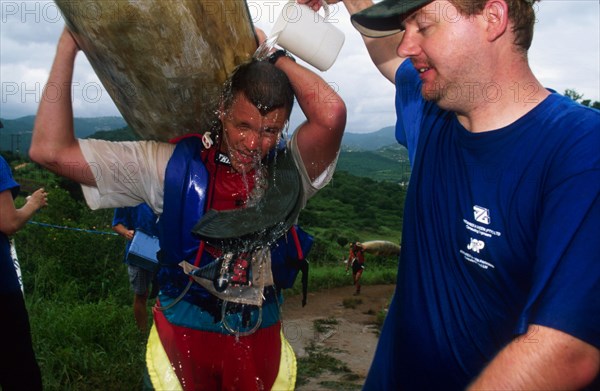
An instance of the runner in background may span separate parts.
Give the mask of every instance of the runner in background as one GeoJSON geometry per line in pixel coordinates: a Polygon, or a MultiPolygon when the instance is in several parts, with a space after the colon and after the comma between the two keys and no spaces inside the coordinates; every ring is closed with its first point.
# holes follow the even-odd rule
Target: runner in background
{"type": "Polygon", "coordinates": [[[352,267],[353,282],[355,286],[355,291],[354,295],[359,295],[361,288],[360,281],[364,268],[364,249],[360,242],[353,242],[350,246],[350,250],[348,260],[346,264],[346,272],[348,272],[350,267],[352,267]]]}

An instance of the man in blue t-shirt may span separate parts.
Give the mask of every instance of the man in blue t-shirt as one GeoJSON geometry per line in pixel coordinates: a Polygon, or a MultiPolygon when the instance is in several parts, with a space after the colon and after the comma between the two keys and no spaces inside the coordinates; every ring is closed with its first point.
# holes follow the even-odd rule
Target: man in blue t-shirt
{"type": "Polygon", "coordinates": [[[150,290],[150,284],[153,284],[152,290],[157,290],[156,281],[153,282],[155,275],[154,271],[131,263],[127,261],[130,247],[137,230],[154,237],[158,236],[157,225],[157,217],[145,202],[134,207],[124,207],[115,209],[112,225],[112,230],[127,239],[124,261],[127,265],[130,285],[134,293],[134,302],[133,306],[136,323],[140,331],[146,332],[148,319],[146,305],[150,290]]]}
{"type": "Polygon", "coordinates": [[[9,236],[14,234],[24,226],[34,213],[47,204],[47,192],[42,188],[37,190],[28,197],[27,202],[21,208],[16,209],[13,201],[19,193],[19,185],[13,178],[9,165],[0,155],[0,303],[2,303],[2,320],[0,320],[0,335],[2,339],[0,350],[0,389],[7,390],[42,390],[41,376],[32,345],[29,320],[16,270],[10,251],[9,236]]]}
{"type": "MultiPolygon", "coordinates": [[[[375,5],[369,0],[343,0],[353,24],[361,32],[376,67],[396,86],[397,140],[408,148],[413,170],[405,204],[401,258],[396,289],[364,389],[371,390],[554,389],[597,388],[600,352],[600,112],[582,106],[543,87],[529,67],[527,55],[532,39],[535,19],[534,0],[462,1],[384,0],[375,5]]],[[[299,0],[317,8],[317,0],[299,0]]]]}

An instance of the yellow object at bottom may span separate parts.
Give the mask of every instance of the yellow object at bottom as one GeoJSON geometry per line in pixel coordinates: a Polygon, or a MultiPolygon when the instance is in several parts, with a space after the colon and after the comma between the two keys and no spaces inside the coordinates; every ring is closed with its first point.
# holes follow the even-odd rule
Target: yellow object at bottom
{"type": "MultiPolygon", "coordinates": [[[[163,347],[155,325],[153,325],[150,332],[147,344],[146,359],[147,370],[154,390],[161,391],[178,391],[183,389],[163,347]]],[[[281,350],[279,370],[271,391],[293,391],[295,387],[297,370],[297,363],[295,354],[292,347],[285,338],[281,330],[281,350]]]]}
{"type": "Polygon", "coordinates": [[[178,391],[183,390],[180,384],[176,374],[172,367],[170,362],[161,342],[155,325],[153,324],[148,338],[146,354],[146,360],[147,370],[154,390],[169,390],[178,391]]]}

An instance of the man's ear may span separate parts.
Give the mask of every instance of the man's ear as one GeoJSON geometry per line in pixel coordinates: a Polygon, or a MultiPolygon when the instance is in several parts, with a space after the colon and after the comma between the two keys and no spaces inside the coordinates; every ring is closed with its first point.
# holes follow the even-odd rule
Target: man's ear
{"type": "Polygon", "coordinates": [[[507,31],[508,25],[508,6],[505,0],[489,0],[486,4],[483,10],[483,14],[487,27],[486,29],[487,33],[487,38],[489,42],[494,41],[503,35],[507,31]]]}

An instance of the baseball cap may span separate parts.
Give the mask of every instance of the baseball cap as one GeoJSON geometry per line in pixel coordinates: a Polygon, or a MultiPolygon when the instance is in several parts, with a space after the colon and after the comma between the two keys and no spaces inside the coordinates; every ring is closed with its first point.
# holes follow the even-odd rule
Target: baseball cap
{"type": "Polygon", "coordinates": [[[369,37],[383,37],[397,33],[402,31],[401,22],[408,16],[423,6],[434,0],[384,0],[351,16],[351,21],[354,27],[362,34],[369,37]]]}

